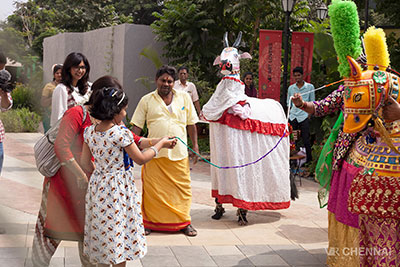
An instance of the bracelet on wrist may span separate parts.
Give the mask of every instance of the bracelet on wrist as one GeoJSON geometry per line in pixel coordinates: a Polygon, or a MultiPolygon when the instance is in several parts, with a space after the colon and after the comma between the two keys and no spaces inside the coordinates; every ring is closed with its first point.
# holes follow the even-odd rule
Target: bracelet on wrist
{"type": "Polygon", "coordinates": [[[76,160],[74,159],[76,158],[72,158],[68,160],[61,163],[60,165],[62,166],[66,166],[66,165],[71,163],[76,160]]]}
{"type": "Polygon", "coordinates": [[[153,146],[153,144],[150,138],[149,141],[149,145],[152,146],[153,146]]]}
{"type": "Polygon", "coordinates": [[[151,149],[155,152],[154,158],[155,157],[157,157],[159,151],[157,150],[158,149],[153,146],[152,146],[148,148],[151,149]]]}

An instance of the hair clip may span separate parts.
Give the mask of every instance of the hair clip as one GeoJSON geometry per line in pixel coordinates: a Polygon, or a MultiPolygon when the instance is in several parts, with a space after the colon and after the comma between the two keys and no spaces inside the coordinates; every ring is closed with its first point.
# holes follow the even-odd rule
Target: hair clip
{"type": "Polygon", "coordinates": [[[118,106],[121,104],[125,97],[125,93],[123,91],[123,94],[120,100],[117,105],[118,106]]]}
{"type": "Polygon", "coordinates": [[[111,87],[104,87],[103,89],[108,95],[113,97],[115,95],[113,95],[115,91],[115,89],[111,87]]]}

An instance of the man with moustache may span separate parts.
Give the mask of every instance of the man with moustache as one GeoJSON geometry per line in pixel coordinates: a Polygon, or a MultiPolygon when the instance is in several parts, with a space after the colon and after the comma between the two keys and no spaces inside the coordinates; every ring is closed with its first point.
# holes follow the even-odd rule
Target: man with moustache
{"type": "MultiPolygon", "coordinates": [[[[161,149],[155,158],[142,167],[142,179],[143,183],[142,206],[143,218],[146,235],[150,234],[152,230],[161,231],[181,231],[188,236],[196,236],[197,232],[191,224],[190,210],[191,204],[191,196],[190,174],[188,152],[186,146],[179,141],[175,148],[171,150],[161,149]]],[[[173,89],[176,73],[175,67],[163,66],[157,71],[155,80],[157,86],[156,90],[142,97],[133,115],[131,122],[135,134],[140,135],[141,131],[146,123],[148,130],[148,138],[156,138],[165,136],[178,137],[187,143],[187,132],[193,144],[193,150],[198,153],[197,132],[195,125],[198,119],[192,100],[186,92],[173,89]]],[[[193,155],[195,163],[198,157],[193,155]]]]}

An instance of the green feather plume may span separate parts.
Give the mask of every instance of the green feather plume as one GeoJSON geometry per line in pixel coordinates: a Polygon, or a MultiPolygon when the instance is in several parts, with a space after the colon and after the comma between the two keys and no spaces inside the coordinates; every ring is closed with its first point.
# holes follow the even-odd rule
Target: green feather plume
{"type": "Polygon", "coordinates": [[[347,62],[346,56],[350,56],[356,59],[360,56],[362,49],[361,50],[360,32],[359,21],[356,4],[351,1],[333,0],[331,5],[329,7],[329,13],[331,26],[331,30],[334,42],[334,46],[338,57],[339,65],[338,70],[342,77],[350,77],[350,68],[347,62]]]}

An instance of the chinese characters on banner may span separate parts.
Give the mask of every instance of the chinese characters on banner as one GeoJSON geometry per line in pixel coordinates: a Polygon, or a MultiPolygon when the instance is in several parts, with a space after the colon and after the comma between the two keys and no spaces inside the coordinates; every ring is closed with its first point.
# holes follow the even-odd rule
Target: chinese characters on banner
{"type": "Polygon", "coordinates": [[[292,35],[291,58],[290,84],[296,83],[295,82],[292,71],[295,67],[299,66],[303,67],[304,72],[303,77],[306,82],[310,82],[311,80],[312,63],[313,55],[313,43],[314,37],[313,33],[299,32],[293,32],[292,35]]]}
{"type": "Polygon", "coordinates": [[[259,98],[271,98],[280,101],[280,91],[281,69],[281,51],[282,35],[282,31],[272,30],[260,30],[259,57],[259,98]]]}

